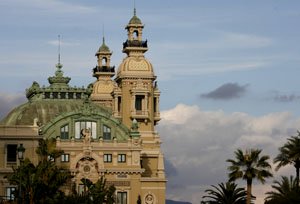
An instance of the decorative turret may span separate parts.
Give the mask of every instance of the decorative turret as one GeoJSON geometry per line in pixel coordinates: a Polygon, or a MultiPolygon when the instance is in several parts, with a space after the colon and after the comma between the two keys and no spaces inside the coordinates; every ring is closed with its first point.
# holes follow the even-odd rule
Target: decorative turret
{"type": "Polygon", "coordinates": [[[48,78],[48,82],[49,82],[51,87],[67,87],[69,82],[72,79],[69,77],[64,77],[63,75],[63,71],[61,70],[63,66],[59,61],[59,63],[55,65],[57,69],[55,73],[55,76],[50,77],[48,78]]]}
{"type": "Polygon", "coordinates": [[[89,97],[89,93],[87,93],[87,91],[83,86],[82,88],[72,87],[68,84],[71,79],[70,77],[65,77],[63,74],[62,68],[63,66],[60,62],[60,34],[58,37],[59,42],[58,53],[58,63],[56,64],[56,68],[55,75],[48,78],[48,83],[49,81],[50,86],[46,87],[45,86],[41,87],[40,86],[36,81],[34,81],[31,87],[27,89],[26,90],[26,97],[27,97],[29,101],[48,99],[52,100],[55,99],[85,99],[89,97]]]}
{"type": "Polygon", "coordinates": [[[50,86],[46,87],[45,86],[41,87],[38,83],[34,81],[31,87],[27,89],[26,90],[26,97],[30,100],[51,99],[83,99],[87,97],[88,97],[88,95],[85,88],[70,87],[68,83],[72,79],[69,77],[64,77],[63,74],[62,68],[62,64],[59,62],[56,66],[57,69],[54,76],[48,78],[48,80],[50,84],[50,86]]]}
{"type": "Polygon", "coordinates": [[[127,54],[127,57],[123,59],[123,61],[120,65],[118,69],[117,78],[116,76],[116,81],[118,81],[122,78],[132,77],[137,78],[147,78],[153,80],[157,79],[154,74],[152,64],[145,58],[144,54],[148,49],[147,40],[143,42],[142,35],[144,26],[141,21],[136,14],[136,10],[134,7],[134,14],[125,28],[127,32],[128,39],[123,43],[123,52],[127,54]]]}
{"type": "Polygon", "coordinates": [[[93,76],[97,78],[97,81],[93,83],[93,91],[91,95],[91,100],[99,104],[101,104],[107,107],[112,108],[113,99],[112,94],[114,87],[114,83],[112,79],[111,79],[115,74],[115,66],[111,66],[110,64],[111,58],[112,53],[109,48],[105,43],[105,39],[103,36],[102,44],[98,50],[95,55],[97,58],[98,65],[94,68],[93,69],[93,76]]]}
{"type": "Polygon", "coordinates": [[[126,28],[128,32],[128,38],[123,44],[123,52],[128,54],[129,56],[138,54],[146,52],[148,50],[147,41],[148,40],[144,41],[142,39],[142,33],[144,26],[141,21],[136,15],[136,10],[134,7],[134,14],[132,18],[130,20],[126,28]]]}
{"type": "Polygon", "coordinates": [[[143,131],[153,131],[155,126],[160,119],[159,112],[159,97],[160,93],[155,83],[156,77],[153,70],[153,67],[149,60],[145,58],[144,53],[148,50],[147,41],[143,41],[142,34],[144,26],[136,14],[136,9],[134,9],[134,14],[126,27],[128,39],[123,44],[123,52],[127,54],[118,68],[116,79],[115,79],[118,85],[114,92],[115,103],[114,108],[114,115],[119,116],[126,125],[130,128],[131,121],[136,120],[143,131]]]}
{"type": "Polygon", "coordinates": [[[109,48],[105,43],[105,39],[103,36],[103,40],[102,44],[98,50],[95,55],[97,58],[98,64],[93,70],[93,76],[97,78],[97,79],[101,76],[107,76],[111,77],[114,76],[115,72],[115,66],[110,66],[110,61],[112,53],[109,48]]]}

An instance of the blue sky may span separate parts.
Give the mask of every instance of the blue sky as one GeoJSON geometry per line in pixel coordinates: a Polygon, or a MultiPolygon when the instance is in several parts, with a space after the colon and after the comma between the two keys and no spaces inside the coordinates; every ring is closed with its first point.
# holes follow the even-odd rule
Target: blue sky
{"type": "MultiPolygon", "coordinates": [[[[153,64],[158,80],[158,84],[161,91],[161,108],[163,120],[158,127],[164,142],[163,146],[170,170],[176,172],[169,179],[168,198],[188,201],[199,203],[204,187],[224,181],[226,166],[225,160],[231,156],[235,148],[255,147],[264,149],[268,155],[274,156],[279,145],[285,141],[285,137],[295,133],[300,124],[300,112],[299,108],[300,96],[300,55],[300,2],[296,0],[277,1],[271,0],[233,1],[191,0],[185,1],[181,0],[147,1],[136,0],[137,14],[145,25],[143,37],[148,40],[149,50],[145,55],[153,64]],[[201,169],[197,179],[184,176],[191,173],[192,168],[188,169],[187,159],[180,156],[198,155],[191,161],[192,167],[201,169]],[[190,137],[185,144],[181,143],[182,134],[172,132],[176,129],[190,137]],[[208,154],[197,155],[198,147],[211,148],[208,154]],[[174,145],[184,149],[184,154],[174,151],[174,145]],[[211,169],[215,169],[215,175],[210,180],[202,178],[212,174],[211,169]],[[225,138],[231,145],[226,146],[219,141],[225,138]],[[198,122],[197,128],[189,127],[193,122],[198,122]],[[206,163],[203,158],[210,158],[212,162],[206,163]],[[223,164],[214,166],[209,165],[217,162],[223,164]]],[[[11,108],[24,100],[24,90],[35,81],[47,85],[47,77],[53,75],[57,61],[57,35],[62,35],[61,57],[65,75],[70,76],[72,85],[85,86],[94,81],[90,70],[96,65],[95,51],[100,47],[104,27],[106,43],[113,52],[112,62],[117,68],[125,54],[121,52],[122,42],[126,40],[126,32],[124,28],[133,14],[133,0],[113,0],[107,1],[97,0],[1,0],[0,5],[0,105],[0,117],[8,112],[11,108]]]]}

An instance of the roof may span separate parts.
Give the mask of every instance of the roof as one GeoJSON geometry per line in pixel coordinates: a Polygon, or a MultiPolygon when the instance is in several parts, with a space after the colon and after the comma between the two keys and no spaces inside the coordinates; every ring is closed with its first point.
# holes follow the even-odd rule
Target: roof
{"type": "Polygon", "coordinates": [[[134,8],[134,14],[132,18],[130,19],[129,24],[138,24],[142,25],[142,23],[140,19],[136,16],[136,8],[134,8]]]}
{"type": "Polygon", "coordinates": [[[38,119],[38,123],[45,124],[47,123],[62,113],[69,112],[73,110],[79,109],[83,105],[83,101],[81,100],[60,99],[60,100],[51,99],[51,100],[46,99],[44,100],[38,100],[30,101],[17,107],[10,112],[0,123],[2,125],[8,125],[6,126],[15,125],[34,125],[34,120],[38,119]]]}
{"type": "Polygon", "coordinates": [[[142,24],[141,20],[135,15],[130,19],[129,24],[142,24]]]}
{"type": "Polygon", "coordinates": [[[110,51],[109,47],[105,44],[105,40],[103,36],[103,42],[99,49],[98,48],[98,52],[96,53],[105,52],[110,52],[110,51]]]}

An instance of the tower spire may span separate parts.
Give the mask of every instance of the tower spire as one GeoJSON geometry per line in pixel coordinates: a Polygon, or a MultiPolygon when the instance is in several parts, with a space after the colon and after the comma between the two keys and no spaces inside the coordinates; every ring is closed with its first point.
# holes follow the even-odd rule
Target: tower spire
{"type": "Polygon", "coordinates": [[[58,62],[56,66],[59,70],[60,69],[62,68],[62,64],[60,63],[61,61],[61,38],[59,34],[58,37],[58,62]]]}
{"type": "Polygon", "coordinates": [[[134,16],[136,16],[136,4],[135,0],[134,1],[134,16]]]}
{"type": "Polygon", "coordinates": [[[60,39],[60,35],[58,35],[58,64],[60,64],[60,42],[61,44],[60,39]]]}
{"type": "Polygon", "coordinates": [[[104,27],[104,23],[102,26],[102,34],[103,42],[101,43],[105,44],[105,40],[104,27]]]}

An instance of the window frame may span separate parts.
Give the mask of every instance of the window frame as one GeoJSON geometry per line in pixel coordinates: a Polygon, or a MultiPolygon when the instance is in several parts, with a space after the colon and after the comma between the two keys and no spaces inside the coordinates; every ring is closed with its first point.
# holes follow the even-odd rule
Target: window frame
{"type": "Polygon", "coordinates": [[[104,154],[103,157],[103,162],[106,163],[112,163],[112,154],[104,154]]]}
{"type": "Polygon", "coordinates": [[[126,163],[126,154],[118,154],[118,163],[126,163]]]}
{"type": "Polygon", "coordinates": [[[69,139],[69,124],[65,124],[67,125],[61,126],[60,131],[60,139],[69,139]]]}
{"type": "Polygon", "coordinates": [[[14,191],[16,191],[16,187],[10,186],[8,187],[6,187],[5,190],[5,196],[6,200],[14,200],[15,198],[14,191]]]}
{"type": "Polygon", "coordinates": [[[102,131],[103,130],[102,132],[103,136],[103,140],[112,140],[112,135],[111,128],[108,126],[104,124],[103,123],[102,129],[103,127],[102,131]]]}
{"type": "Polygon", "coordinates": [[[135,95],[135,109],[138,113],[139,112],[143,111],[143,102],[145,98],[145,95],[135,95]]]}
{"type": "Polygon", "coordinates": [[[81,131],[82,129],[86,129],[90,128],[91,132],[91,138],[93,139],[97,139],[97,122],[92,120],[78,120],[80,121],[75,121],[74,128],[75,126],[75,133],[74,135],[75,139],[82,139],[81,135],[81,131]]]}
{"type": "Polygon", "coordinates": [[[6,144],[6,163],[15,164],[17,163],[17,146],[19,145],[15,144],[6,144]],[[15,148],[11,149],[13,147],[15,148]],[[12,147],[10,148],[8,147],[12,147]],[[14,158],[13,156],[14,154],[14,158]]]}
{"type": "Polygon", "coordinates": [[[61,162],[65,163],[70,162],[70,154],[62,154],[61,157],[61,162]]]}
{"type": "Polygon", "coordinates": [[[127,204],[128,202],[128,195],[127,191],[117,191],[116,194],[116,204],[127,204]],[[125,198],[123,197],[124,195],[125,197],[125,198]],[[120,198],[119,196],[120,194],[120,198]],[[124,201],[126,202],[123,202],[124,201]]]}

